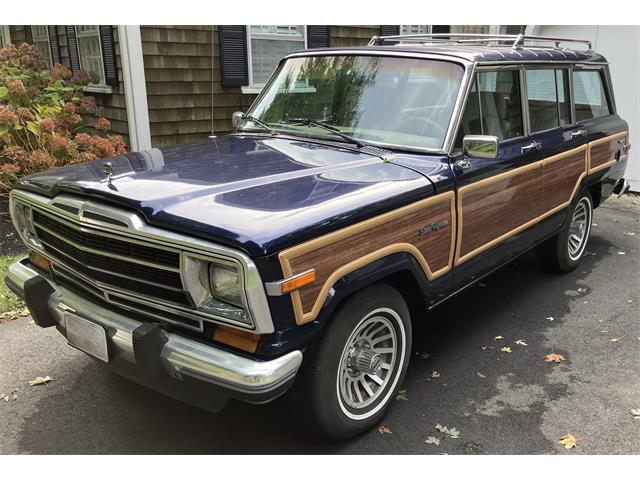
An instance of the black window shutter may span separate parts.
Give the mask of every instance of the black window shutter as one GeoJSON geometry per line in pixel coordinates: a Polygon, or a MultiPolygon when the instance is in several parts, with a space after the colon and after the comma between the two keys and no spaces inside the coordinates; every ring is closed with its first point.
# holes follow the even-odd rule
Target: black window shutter
{"type": "Polygon", "coordinates": [[[306,31],[307,29],[307,48],[326,48],[330,46],[330,42],[329,25],[308,25],[306,31]]]}
{"type": "Polygon", "coordinates": [[[80,69],[80,64],[75,26],[73,25],[66,25],[65,28],[70,61],[71,69],[74,74],[78,73],[80,69]]]}
{"type": "Polygon", "coordinates": [[[49,41],[50,45],[52,64],[61,63],[61,58],[59,42],[57,34],[57,27],[54,25],[47,25],[49,41]]]}
{"type": "Polygon", "coordinates": [[[118,79],[113,28],[111,25],[102,25],[99,27],[100,31],[100,36],[104,68],[105,78],[105,84],[112,86],[118,86],[118,79]]]}
{"type": "Polygon", "coordinates": [[[221,82],[224,87],[239,86],[245,86],[249,85],[247,46],[246,25],[218,25],[221,72],[221,82]]]}
{"type": "Polygon", "coordinates": [[[432,33],[437,34],[451,33],[451,26],[449,25],[432,25],[432,33]]]}
{"type": "Polygon", "coordinates": [[[400,26],[398,25],[380,25],[380,35],[383,36],[390,36],[399,35],[400,33],[400,26]]]}
{"type": "Polygon", "coordinates": [[[33,38],[31,26],[26,26],[24,27],[25,31],[25,42],[29,44],[33,44],[33,38]]]}

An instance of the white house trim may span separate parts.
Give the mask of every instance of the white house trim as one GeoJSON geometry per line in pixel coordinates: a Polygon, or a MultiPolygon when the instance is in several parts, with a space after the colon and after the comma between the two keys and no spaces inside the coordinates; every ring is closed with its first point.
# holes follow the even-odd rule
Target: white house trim
{"type": "Polygon", "coordinates": [[[130,148],[134,151],[146,150],[151,148],[151,139],[146,86],[140,28],[140,25],[118,25],[118,34],[126,106],[130,148]]]}

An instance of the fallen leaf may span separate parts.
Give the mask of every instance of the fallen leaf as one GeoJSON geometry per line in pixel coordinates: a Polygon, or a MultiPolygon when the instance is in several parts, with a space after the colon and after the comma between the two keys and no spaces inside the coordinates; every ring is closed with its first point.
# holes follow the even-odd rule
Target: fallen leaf
{"type": "Polygon", "coordinates": [[[618,251],[617,253],[620,255],[625,255],[627,254],[623,251],[618,251]]]}
{"type": "Polygon", "coordinates": [[[587,288],[580,287],[582,288],[578,288],[578,292],[583,293],[587,292],[587,288]]]}
{"type": "Polygon", "coordinates": [[[640,408],[636,409],[631,409],[630,412],[633,417],[634,415],[634,419],[640,420],[640,408]]]}
{"type": "Polygon", "coordinates": [[[502,352],[511,353],[511,348],[506,346],[503,346],[501,349],[502,352]]]}
{"type": "Polygon", "coordinates": [[[480,372],[476,372],[477,376],[484,379],[487,378],[485,375],[480,372]]]}
{"type": "Polygon", "coordinates": [[[481,349],[485,351],[489,351],[493,350],[493,347],[489,346],[481,346],[481,349]]]}
{"type": "Polygon", "coordinates": [[[563,444],[567,450],[568,449],[575,448],[577,444],[577,440],[576,437],[570,434],[566,434],[568,435],[563,436],[558,443],[563,444]]]}
{"type": "Polygon", "coordinates": [[[432,378],[440,378],[441,375],[437,371],[433,371],[431,375],[432,378]]]}
{"type": "Polygon", "coordinates": [[[485,283],[479,283],[478,285],[479,287],[483,287],[483,288],[487,286],[485,283]]]}
{"type": "Polygon", "coordinates": [[[545,318],[547,319],[545,320],[553,321],[554,319],[554,317],[550,316],[545,318]]]}
{"type": "Polygon", "coordinates": [[[53,378],[49,376],[43,377],[39,376],[34,379],[29,381],[29,384],[32,386],[38,385],[45,384],[53,380],[53,378]]]}
{"type": "Polygon", "coordinates": [[[500,335],[499,335],[495,337],[494,338],[495,341],[502,340],[504,339],[504,337],[500,335]]]}
{"type": "Polygon", "coordinates": [[[400,389],[396,397],[396,400],[408,400],[407,394],[407,390],[405,389],[400,389]]]}
{"type": "Polygon", "coordinates": [[[515,344],[521,346],[528,346],[528,344],[523,340],[516,340],[515,344]]]}
{"type": "Polygon", "coordinates": [[[597,227],[599,225],[596,223],[592,223],[593,228],[594,227],[597,227]]]}
{"type": "Polygon", "coordinates": [[[390,429],[384,426],[380,426],[378,430],[379,433],[382,434],[389,434],[393,433],[390,429]]]}
{"type": "Polygon", "coordinates": [[[615,343],[619,341],[622,337],[615,337],[610,339],[610,342],[615,343]]]}
{"type": "Polygon", "coordinates": [[[425,352],[425,353],[420,354],[420,356],[422,359],[426,359],[430,358],[430,354],[425,352]]]}
{"type": "Polygon", "coordinates": [[[626,235],[630,236],[634,236],[636,234],[633,232],[627,232],[626,235]]]}
{"type": "Polygon", "coordinates": [[[28,325],[34,325],[35,323],[35,321],[34,320],[30,320],[28,323],[28,325]]]}
{"type": "Polygon", "coordinates": [[[0,394],[0,400],[4,400],[5,402],[14,401],[18,399],[17,392],[19,392],[19,388],[18,390],[17,388],[12,390],[9,394],[0,394]]]}
{"type": "Polygon", "coordinates": [[[547,354],[544,358],[546,363],[547,362],[552,362],[559,363],[565,361],[566,361],[566,359],[563,355],[554,353],[549,353],[551,354],[547,354]]]}
{"type": "Polygon", "coordinates": [[[596,255],[596,252],[588,251],[590,250],[585,250],[583,254],[583,256],[589,256],[596,255]]]}
{"type": "Polygon", "coordinates": [[[440,432],[450,437],[455,439],[459,438],[460,432],[454,427],[450,427],[444,426],[440,424],[436,424],[435,429],[440,432]]]}
{"type": "Polygon", "coordinates": [[[425,444],[429,444],[440,445],[440,439],[433,436],[430,436],[425,439],[425,444]]]}

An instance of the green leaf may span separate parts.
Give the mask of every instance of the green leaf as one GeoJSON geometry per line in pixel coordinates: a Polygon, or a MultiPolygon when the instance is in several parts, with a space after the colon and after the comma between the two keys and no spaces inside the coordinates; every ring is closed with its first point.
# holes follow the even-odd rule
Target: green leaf
{"type": "Polygon", "coordinates": [[[39,137],[40,135],[40,131],[37,124],[35,122],[31,121],[28,121],[26,122],[27,126],[27,130],[39,137]]]}
{"type": "Polygon", "coordinates": [[[430,436],[425,439],[425,444],[429,444],[440,445],[440,439],[433,436],[430,436]]]}
{"type": "Polygon", "coordinates": [[[9,91],[7,87],[1,86],[0,87],[0,98],[2,98],[8,95],[9,91]]]}
{"type": "Polygon", "coordinates": [[[9,127],[5,125],[0,125],[0,136],[4,135],[5,134],[9,131],[9,127]]]}

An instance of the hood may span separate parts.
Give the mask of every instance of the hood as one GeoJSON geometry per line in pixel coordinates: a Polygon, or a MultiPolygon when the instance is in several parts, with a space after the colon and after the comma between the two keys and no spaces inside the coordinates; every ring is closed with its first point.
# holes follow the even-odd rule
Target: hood
{"type": "MultiPolygon", "coordinates": [[[[52,197],[64,192],[96,198],[139,211],[151,225],[205,238],[242,249],[254,256],[266,255],[343,226],[432,195],[435,191],[428,177],[429,167],[422,166],[419,173],[413,168],[394,163],[392,158],[376,156],[378,152],[303,139],[249,135],[229,135],[195,143],[149,150],[57,169],[24,178],[15,186],[52,197]],[[113,173],[109,183],[103,170],[105,162],[110,162],[113,173]]],[[[433,171],[440,169],[439,163],[433,162],[433,171]]]]}

